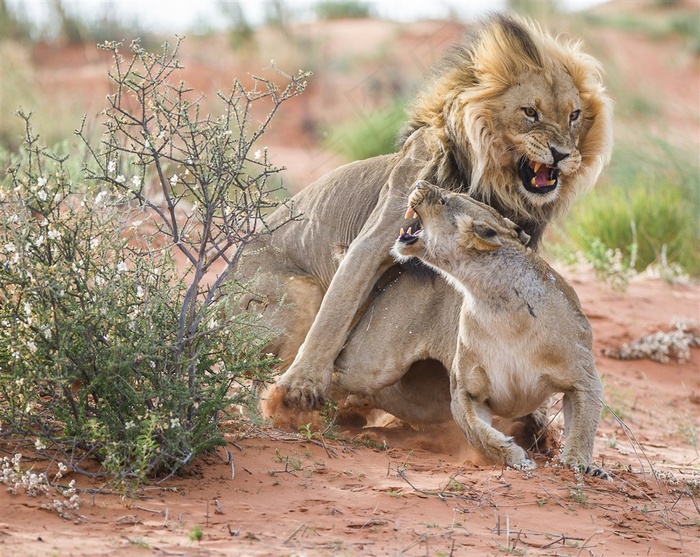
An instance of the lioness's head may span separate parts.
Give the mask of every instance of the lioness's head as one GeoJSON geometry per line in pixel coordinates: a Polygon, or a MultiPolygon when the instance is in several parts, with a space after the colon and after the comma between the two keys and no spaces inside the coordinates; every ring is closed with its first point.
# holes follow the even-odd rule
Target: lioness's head
{"type": "Polygon", "coordinates": [[[508,245],[523,250],[530,237],[518,226],[508,219],[503,217],[490,207],[475,200],[468,195],[452,192],[420,180],[409,196],[406,217],[417,215],[420,227],[415,230],[401,231],[392,249],[392,253],[399,262],[405,261],[411,257],[418,257],[427,264],[451,275],[457,268],[463,269],[475,260],[475,256],[481,253],[492,252],[508,245]]]}
{"type": "Polygon", "coordinates": [[[554,38],[535,25],[511,16],[496,15],[476,30],[443,61],[411,110],[406,136],[418,128],[432,127],[441,147],[435,150],[435,159],[424,177],[450,189],[464,189],[477,198],[496,207],[516,221],[536,221],[543,224],[554,214],[565,209],[577,192],[592,186],[610,156],[612,144],[612,125],[611,102],[602,86],[600,64],[582,51],[581,44],[554,38]]]}

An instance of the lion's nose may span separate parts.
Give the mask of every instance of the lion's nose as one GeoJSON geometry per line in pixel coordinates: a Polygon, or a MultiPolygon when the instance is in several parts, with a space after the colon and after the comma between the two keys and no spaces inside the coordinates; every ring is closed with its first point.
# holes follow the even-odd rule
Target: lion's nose
{"type": "Polygon", "coordinates": [[[559,151],[555,148],[551,146],[550,150],[552,154],[554,163],[555,164],[566,158],[571,154],[569,153],[563,153],[559,151]]]}

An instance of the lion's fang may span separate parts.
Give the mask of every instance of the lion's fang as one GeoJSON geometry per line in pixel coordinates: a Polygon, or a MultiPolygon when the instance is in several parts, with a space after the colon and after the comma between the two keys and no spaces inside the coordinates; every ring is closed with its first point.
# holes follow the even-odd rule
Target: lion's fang
{"type": "Polygon", "coordinates": [[[412,207],[409,207],[406,212],[404,218],[407,219],[411,218],[414,214],[415,213],[412,207]]]}
{"type": "Polygon", "coordinates": [[[405,233],[405,231],[403,227],[400,228],[400,234],[398,235],[403,236],[405,233]]]}
{"type": "Polygon", "coordinates": [[[531,185],[536,186],[536,179],[534,176],[531,180],[531,185]]]}
{"type": "Polygon", "coordinates": [[[534,172],[537,173],[539,169],[542,165],[544,163],[538,162],[534,162],[534,172]]]}
{"type": "Polygon", "coordinates": [[[554,185],[556,182],[556,180],[549,180],[548,182],[547,180],[547,185],[550,186],[554,185]]]}
{"type": "Polygon", "coordinates": [[[407,231],[408,236],[409,235],[412,235],[412,227],[409,227],[407,231]]]}

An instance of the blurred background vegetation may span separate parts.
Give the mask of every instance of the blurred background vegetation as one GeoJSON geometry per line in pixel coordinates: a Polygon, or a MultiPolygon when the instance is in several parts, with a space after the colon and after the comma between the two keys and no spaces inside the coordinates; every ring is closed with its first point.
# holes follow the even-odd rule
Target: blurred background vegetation
{"type": "MultiPolygon", "coordinates": [[[[570,214],[552,229],[545,245],[549,257],[584,260],[606,273],[625,274],[644,271],[651,265],[669,280],[683,274],[700,277],[700,101],[698,87],[700,55],[700,13],[697,2],[678,0],[651,0],[636,2],[609,2],[578,12],[564,12],[557,1],[510,0],[507,9],[533,17],[552,30],[582,38],[592,54],[601,60],[616,112],[616,143],[612,161],[594,190],[579,199],[570,214]]],[[[189,86],[210,97],[237,78],[260,70],[274,59],[276,66],[291,73],[301,68],[315,72],[308,89],[281,117],[268,138],[270,150],[277,150],[287,168],[285,184],[291,193],[341,163],[393,151],[396,136],[405,119],[405,108],[434,60],[471,25],[454,14],[441,21],[399,22],[378,18],[376,3],[355,1],[318,1],[301,10],[298,5],[277,0],[262,3],[262,18],[254,21],[242,3],[218,0],[215,25],[199,20],[192,21],[182,52],[189,86]]],[[[97,134],[107,89],[108,60],[95,47],[95,43],[139,37],[147,48],[157,47],[166,39],[135,18],[127,18],[108,6],[98,15],[81,13],[65,0],[46,1],[50,16],[38,24],[22,3],[0,0],[0,140],[2,165],[22,144],[22,122],[11,115],[20,107],[34,112],[33,122],[47,144],[69,142],[84,113],[97,134]]]]}

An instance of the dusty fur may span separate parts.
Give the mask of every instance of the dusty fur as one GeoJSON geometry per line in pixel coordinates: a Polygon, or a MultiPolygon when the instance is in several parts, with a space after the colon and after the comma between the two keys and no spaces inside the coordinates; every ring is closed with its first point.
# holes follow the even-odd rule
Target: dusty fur
{"type": "MultiPolygon", "coordinates": [[[[573,289],[533,251],[523,245],[528,239],[517,226],[468,196],[447,191],[420,181],[409,198],[410,209],[418,214],[423,227],[418,233],[403,233],[396,241],[392,251],[399,260],[418,258],[441,273],[452,286],[440,282],[440,306],[431,319],[413,322],[408,330],[397,330],[382,338],[374,334],[374,321],[383,319],[381,314],[365,315],[353,331],[335,364],[334,391],[408,419],[428,413],[451,415],[471,444],[490,460],[524,470],[535,466],[522,447],[492,426],[494,415],[516,420],[516,431],[523,436],[533,436],[527,428],[542,429],[544,424],[526,418],[532,416],[547,421],[541,407],[554,392],[562,392],[567,441],[561,457],[564,463],[594,476],[606,478],[608,474],[592,464],[592,451],[603,404],[602,387],[592,352],[592,331],[573,289]],[[448,369],[450,396],[441,401],[425,397],[412,406],[395,388],[416,357],[433,357],[448,369]]],[[[382,311],[387,315],[411,311],[400,297],[389,294],[381,298],[382,311]]],[[[423,309],[422,301],[413,302],[423,309]]]]}
{"type": "MultiPolygon", "coordinates": [[[[277,384],[285,404],[302,409],[321,408],[330,393],[333,364],[360,316],[377,311],[377,296],[388,287],[402,295],[408,308],[416,298],[432,300],[434,285],[445,281],[438,278],[420,282],[390,257],[390,249],[399,229],[413,224],[404,219],[407,195],[417,179],[426,179],[442,187],[474,196],[520,226],[531,238],[529,246],[535,249],[550,218],[566,209],[575,193],[592,186],[611,151],[611,104],[600,81],[600,66],[575,43],[553,38],[533,24],[501,14],[486,21],[447,57],[430,78],[411,110],[408,125],[398,153],[358,161],[332,171],[297,194],[291,203],[303,217],[281,226],[290,217],[287,209],[281,208],[267,221],[273,233],[247,245],[240,262],[236,278],[252,280],[252,293],[244,301],[244,308],[257,310],[280,335],[267,349],[283,359],[277,384]]],[[[444,368],[419,358],[397,387],[408,398],[414,393],[431,393],[436,401],[445,397],[444,368]]],[[[375,330],[381,339],[406,318],[399,314],[387,317],[383,329],[375,330]]],[[[393,356],[391,343],[384,343],[390,366],[393,356]]],[[[428,319],[427,315],[413,315],[413,319],[428,319]]]]}

